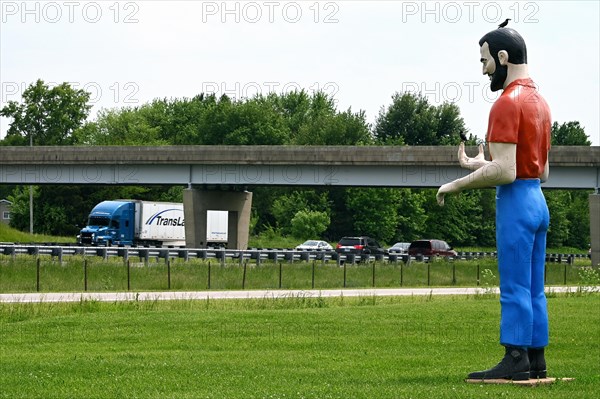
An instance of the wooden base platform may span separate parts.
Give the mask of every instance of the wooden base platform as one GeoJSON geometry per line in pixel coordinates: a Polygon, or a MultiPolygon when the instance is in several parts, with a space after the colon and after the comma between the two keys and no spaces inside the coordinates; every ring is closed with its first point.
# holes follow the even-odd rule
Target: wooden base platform
{"type": "Polygon", "coordinates": [[[465,382],[473,384],[511,384],[529,386],[542,385],[551,384],[557,381],[573,381],[575,378],[544,378],[542,379],[532,379],[519,381],[515,381],[506,379],[466,379],[465,382]]]}

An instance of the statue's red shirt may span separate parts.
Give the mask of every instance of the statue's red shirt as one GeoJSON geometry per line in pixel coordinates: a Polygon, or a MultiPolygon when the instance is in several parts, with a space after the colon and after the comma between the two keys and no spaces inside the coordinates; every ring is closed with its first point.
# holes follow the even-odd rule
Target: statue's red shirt
{"type": "Polygon", "coordinates": [[[504,90],[502,94],[494,104],[490,112],[487,136],[487,142],[506,143],[513,143],[517,145],[516,153],[517,171],[517,178],[539,178],[543,172],[547,159],[547,154],[550,147],[551,117],[550,110],[545,100],[540,95],[531,79],[519,79],[510,83],[504,90]]]}

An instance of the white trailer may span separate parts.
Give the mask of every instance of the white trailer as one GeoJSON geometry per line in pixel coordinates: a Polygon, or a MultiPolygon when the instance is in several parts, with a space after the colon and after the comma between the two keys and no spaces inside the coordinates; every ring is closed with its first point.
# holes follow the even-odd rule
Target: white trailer
{"type": "Polygon", "coordinates": [[[207,210],[207,227],[206,231],[207,233],[206,241],[208,246],[224,246],[228,241],[228,211],[207,210]]]}
{"type": "Polygon", "coordinates": [[[152,202],[146,201],[135,201],[135,236],[138,242],[157,243],[161,243],[166,246],[185,246],[185,229],[183,203],[152,202]]]}

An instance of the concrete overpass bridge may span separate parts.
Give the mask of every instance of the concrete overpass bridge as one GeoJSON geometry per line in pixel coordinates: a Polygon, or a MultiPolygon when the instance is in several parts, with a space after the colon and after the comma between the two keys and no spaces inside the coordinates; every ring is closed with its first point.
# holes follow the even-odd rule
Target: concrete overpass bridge
{"type": "MultiPolygon", "coordinates": [[[[242,189],[264,185],[307,186],[433,187],[437,187],[469,173],[458,166],[457,148],[448,146],[423,147],[395,146],[110,146],[40,146],[36,147],[0,147],[0,184],[83,184],[150,185],[154,184],[185,185],[184,200],[186,211],[188,246],[199,246],[206,235],[206,227],[201,223],[194,223],[207,209],[230,210],[230,230],[237,234],[230,246],[237,248],[244,247],[243,231],[247,231],[252,194],[246,191],[214,191],[218,187],[238,187],[242,189]]],[[[550,176],[544,188],[595,189],[596,195],[590,195],[590,208],[594,265],[600,260],[600,197],[597,193],[600,186],[600,147],[556,146],[550,152],[550,176]]],[[[467,153],[473,156],[477,153],[477,147],[467,148],[467,153]]]]}
{"type": "MultiPolygon", "coordinates": [[[[229,186],[283,185],[318,186],[436,187],[469,173],[458,166],[456,147],[444,146],[435,147],[341,146],[117,146],[80,147],[65,146],[41,147],[0,147],[0,184],[95,184],[146,185],[153,184],[229,186]]],[[[543,185],[548,188],[598,188],[600,180],[600,147],[569,147],[553,147],[550,153],[551,178],[543,185]]],[[[467,148],[469,155],[477,154],[477,148],[467,148]]]]}

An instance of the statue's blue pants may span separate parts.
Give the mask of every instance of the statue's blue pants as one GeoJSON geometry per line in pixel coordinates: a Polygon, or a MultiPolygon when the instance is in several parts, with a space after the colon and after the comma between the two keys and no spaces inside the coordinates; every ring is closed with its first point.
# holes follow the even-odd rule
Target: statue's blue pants
{"type": "Polygon", "coordinates": [[[517,179],[513,183],[496,187],[496,215],[498,262],[500,285],[501,318],[500,325],[500,344],[528,348],[540,348],[548,345],[548,323],[547,306],[544,288],[544,279],[546,236],[549,224],[549,211],[538,179],[517,179]]]}

